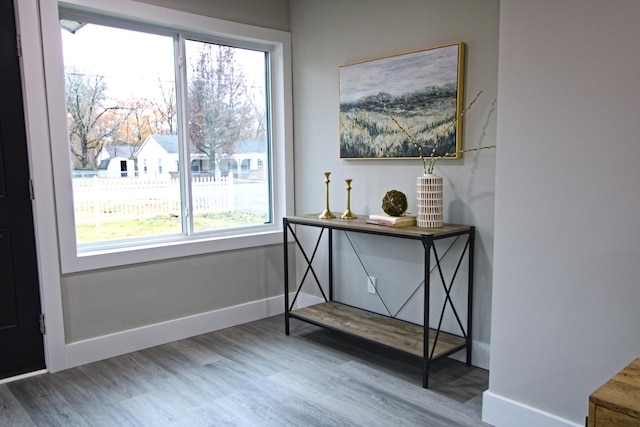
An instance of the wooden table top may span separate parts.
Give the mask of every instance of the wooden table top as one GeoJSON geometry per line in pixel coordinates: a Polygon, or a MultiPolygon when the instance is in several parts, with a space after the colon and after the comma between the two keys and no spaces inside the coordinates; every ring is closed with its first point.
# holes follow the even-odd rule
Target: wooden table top
{"type": "Polygon", "coordinates": [[[340,219],[339,217],[330,219],[320,219],[318,214],[310,214],[291,216],[285,217],[289,221],[324,227],[346,230],[352,230],[380,234],[385,234],[399,237],[412,238],[420,238],[431,235],[438,237],[454,234],[460,234],[469,231],[472,227],[467,225],[445,224],[439,228],[429,228],[413,226],[398,227],[370,224],[366,223],[369,215],[360,215],[355,219],[340,219]]]}
{"type": "Polygon", "coordinates": [[[590,396],[590,401],[599,406],[605,407],[631,416],[640,418],[640,358],[637,358],[598,389],[590,396]]]}

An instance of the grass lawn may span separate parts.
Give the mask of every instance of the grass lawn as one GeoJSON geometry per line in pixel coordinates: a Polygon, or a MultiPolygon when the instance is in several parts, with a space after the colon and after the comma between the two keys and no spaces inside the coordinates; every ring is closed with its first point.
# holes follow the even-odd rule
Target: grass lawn
{"type": "MultiPolygon", "coordinates": [[[[173,215],[160,215],[151,218],[108,222],[104,222],[98,225],[94,224],[81,224],[76,226],[76,235],[77,243],[90,243],[140,237],[148,237],[181,233],[182,228],[180,218],[173,215]]],[[[194,227],[196,231],[201,231],[224,228],[236,227],[255,224],[261,224],[267,221],[266,217],[251,214],[236,212],[219,213],[203,215],[194,217],[194,227]]]]}

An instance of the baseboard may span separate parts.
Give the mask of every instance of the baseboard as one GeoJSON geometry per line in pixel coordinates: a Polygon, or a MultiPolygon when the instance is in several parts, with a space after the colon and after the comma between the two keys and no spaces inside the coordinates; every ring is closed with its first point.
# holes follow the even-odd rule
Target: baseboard
{"type": "MultiPolygon", "coordinates": [[[[471,364],[474,366],[489,370],[490,354],[490,345],[479,341],[472,341],[472,359],[471,364]]],[[[299,308],[315,304],[324,302],[324,298],[313,295],[301,293],[298,297],[297,306],[299,308]]],[[[466,352],[463,350],[450,356],[452,358],[459,361],[466,362],[466,352]]]]}
{"type": "MultiPolygon", "coordinates": [[[[484,369],[489,370],[490,352],[490,345],[482,342],[472,340],[472,356],[471,365],[484,369]]],[[[466,363],[466,352],[463,350],[460,351],[450,356],[450,358],[466,363]]]]}
{"type": "Polygon", "coordinates": [[[73,367],[167,343],[257,320],[285,312],[283,295],[234,306],[129,330],[71,343],[66,345],[67,368],[73,367]]]}
{"type": "MultiPolygon", "coordinates": [[[[284,313],[284,299],[282,295],[276,297],[260,300],[155,324],[67,344],[65,348],[66,354],[66,368],[70,368],[166,343],[234,326],[279,314],[284,313]]],[[[473,351],[472,364],[485,369],[489,368],[489,344],[473,341],[473,351]]],[[[324,298],[309,294],[300,293],[296,301],[296,309],[322,302],[324,298]]],[[[454,359],[464,361],[464,351],[452,356],[454,359]]]]}
{"type": "Polygon", "coordinates": [[[304,293],[300,293],[297,298],[295,308],[301,308],[316,304],[325,302],[324,298],[314,295],[304,293]]]}
{"type": "Polygon", "coordinates": [[[0,379],[0,385],[32,377],[45,374],[49,372],[46,368],[41,370],[34,371],[27,373],[11,377],[0,379]]]}
{"type": "Polygon", "coordinates": [[[542,426],[549,427],[582,427],[582,424],[577,424],[538,409],[504,397],[493,393],[489,390],[483,393],[482,421],[497,427],[538,427],[542,426]]]}

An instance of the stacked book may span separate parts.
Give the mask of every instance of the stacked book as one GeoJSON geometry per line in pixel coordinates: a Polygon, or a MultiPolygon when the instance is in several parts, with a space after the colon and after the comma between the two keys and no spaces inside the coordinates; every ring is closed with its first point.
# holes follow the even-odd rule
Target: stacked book
{"type": "Polygon", "coordinates": [[[381,225],[386,226],[395,227],[416,226],[416,216],[409,215],[397,216],[392,216],[385,214],[371,214],[366,222],[370,224],[381,225]]]}

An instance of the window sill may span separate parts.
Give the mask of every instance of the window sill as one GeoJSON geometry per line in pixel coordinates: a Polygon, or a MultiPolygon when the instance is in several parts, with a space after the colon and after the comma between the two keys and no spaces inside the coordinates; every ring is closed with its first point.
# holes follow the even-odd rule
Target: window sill
{"type": "Polygon", "coordinates": [[[282,230],[274,226],[274,228],[258,232],[254,231],[246,234],[237,234],[233,235],[186,239],[182,237],[178,240],[170,241],[164,240],[138,246],[132,246],[124,248],[101,249],[78,253],[77,256],[62,256],[62,270],[63,274],[118,267],[127,265],[158,261],[242,249],[279,244],[282,244],[282,230]]]}

